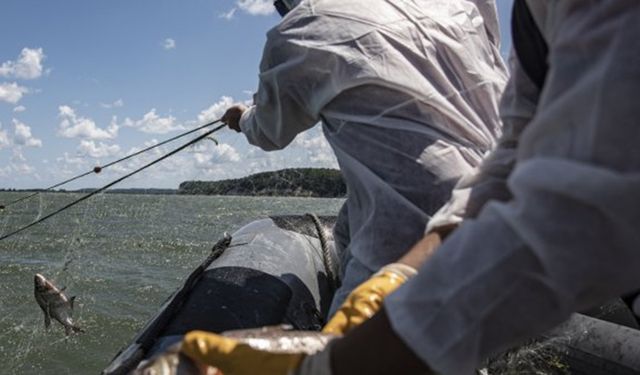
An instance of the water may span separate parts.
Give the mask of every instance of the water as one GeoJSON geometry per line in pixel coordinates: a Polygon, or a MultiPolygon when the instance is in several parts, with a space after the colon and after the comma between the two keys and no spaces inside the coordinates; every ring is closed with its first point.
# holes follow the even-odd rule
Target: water
{"type": "MultiPolygon", "coordinates": [[[[120,348],[127,343],[185,278],[208,254],[212,246],[225,232],[232,232],[252,220],[274,214],[301,214],[310,212],[322,215],[336,214],[342,203],[341,199],[132,195],[109,194],[97,196],[16,236],[0,242],[0,374],[97,374],[106,366],[120,348]],[[55,320],[48,331],[44,328],[43,315],[33,296],[33,275],[40,272],[60,287],[67,286],[67,296],[76,295],[75,320],[87,333],[66,338],[62,328],[55,320]]],[[[59,194],[47,193],[18,204],[0,213],[0,235],[10,232],[80,196],[76,194],[59,194]]],[[[18,197],[18,193],[0,193],[0,205],[18,197]]]]}

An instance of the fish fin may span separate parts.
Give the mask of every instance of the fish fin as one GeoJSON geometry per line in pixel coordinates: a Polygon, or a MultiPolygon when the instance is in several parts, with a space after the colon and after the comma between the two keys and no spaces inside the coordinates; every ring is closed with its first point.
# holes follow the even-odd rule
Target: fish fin
{"type": "Polygon", "coordinates": [[[67,286],[62,287],[59,291],[61,292],[64,292],[67,288],[67,286]]]}
{"type": "Polygon", "coordinates": [[[74,303],[76,296],[71,296],[69,300],[70,307],[73,311],[74,305],[74,303]]]}
{"type": "Polygon", "coordinates": [[[46,310],[42,311],[44,312],[44,318],[45,328],[49,328],[51,324],[51,319],[49,311],[49,306],[48,304],[46,310]]]}
{"type": "Polygon", "coordinates": [[[74,325],[74,326],[70,327],[72,328],[74,332],[84,333],[85,331],[85,330],[79,327],[74,325]]]}

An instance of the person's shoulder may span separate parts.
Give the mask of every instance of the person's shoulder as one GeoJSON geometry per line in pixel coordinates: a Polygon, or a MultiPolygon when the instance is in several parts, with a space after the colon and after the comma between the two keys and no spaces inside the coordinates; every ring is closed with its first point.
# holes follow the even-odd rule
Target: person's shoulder
{"type": "Polygon", "coordinates": [[[364,0],[339,1],[335,0],[304,0],[287,14],[268,34],[268,39],[287,40],[295,40],[301,37],[306,41],[317,38],[326,42],[338,34],[355,32],[362,28],[358,24],[371,25],[374,18],[363,16],[362,11],[369,3],[364,0]]]}
{"type": "Polygon", "coordinates": [[[390,13],[384,9],[394,6],[387,1],[375,0],[303,0],[300,7],[300,11],[306,14],[318,16],[335,17],[333,18],[348,20],[356,22],[359,21],[372,20],[377,21],[385,18],[385,15],[390,13]]]}
{"type": "Polygon", "coordinates": [[[336,28],[353,30],[355,32],[362,32],[363,28],[367,30],[406,19],[406,15],[398,10],[395,5],[399,0],[386,1],[380,0],[304,0],[287,15],[286,15],[275,29],[282,31],[304,27],[308,31],[310,27],[319,30],[324,29],[324,32],[330,34],[337,31],[336,28]]]}
{"type": "Polygon", "coordinates": [[[283,24],[297,19],[309,17],[331,18],[333,19],[351,22],[365,21],[368,22],[381,22],[390,16],[400,17],[403,12],[398,12],[398,7],[406,7],[401,5],[405,0],[310,0],[304,0],[282,19],[283,24]]]}

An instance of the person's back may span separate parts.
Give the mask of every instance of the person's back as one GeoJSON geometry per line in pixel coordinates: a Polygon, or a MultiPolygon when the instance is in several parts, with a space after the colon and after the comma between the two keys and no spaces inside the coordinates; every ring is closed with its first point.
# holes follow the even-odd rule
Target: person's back
{"type": "Polygon", "coordinates": [[[260,84],[253,107],[242,116],[240,126],[250,142],[266,149],[282,149],[298,134],[322,120],[324,133],[335,152],[348,187],[348,198],[336,229],[336,238],[349,254],[342,288],[333,303],[336,307],[350,290],[382,266],[397,259],[405,250],[422,237],[427,219],[446,201],[457,178],[479,163],[483,154],[491,148],[500,132],[497,106],[507,74],[498,52],[497,22],[494,8],[490,6],[480,12],[473,2],[444,0],[401,1],[359,0],[348,1],[326,0],[308,0],[293,9],[280,24],[269,32],[261,65],[260,84]]]}
{"type": "MultiPolygon", "coordinates": [[[[224,351],[234,343],[206,333],[184,341],[190,345],[187,355],[210,364],[224,363],[223,373],[244,362],[248,370],[263,369],[267,363],[281,366],[270,374],[423,374],[427,373],[470,374],[490,356],[552,328],[573,313],[636,290],[640,284],[640,257],[638,252],[640,211],[640,129],[637,125],[640,109],[633,98],[640,88],[640,64],[629,63],[639,60],[640,3],[635,0],[580,1],[515,1],[515,29],[516,58],[512,59],[512,77],[504,96],[502,111],[506,131],[499,148],[461,188],[472,189],[466,196],[455,194],[464,202],[443,207],[462,207],[461,212],[450,211],[448,225],[463,223],[449,235],[440,248],[426,257],[416,275],[385,298],[376,315],[364,322],[381,299],[364,301],[362,310],[367,310],[345,336],[334,340],[322,352],[309,356],[299,353],[285,355],[261,350],[224,351]]],[[[615,367],[628,372],[639,369],[634,356],[621,356],[631,367],[615,367]]],[[[234,372],[247,375],[256,371],[234,372]]]]}

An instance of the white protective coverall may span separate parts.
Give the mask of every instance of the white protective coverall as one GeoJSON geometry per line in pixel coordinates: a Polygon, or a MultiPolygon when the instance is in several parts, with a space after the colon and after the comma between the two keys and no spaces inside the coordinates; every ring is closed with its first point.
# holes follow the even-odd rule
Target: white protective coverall
{"type": "Polygon", "coordinates": [[[506,79],[506,70],[499,54],[499,34],[494,0],[471,1],[457,0],[304,0],[283,18],[282,22],[268,33],[260,68],[259,88],[254,98],[254,105],[244,112],[239,124],[249,142],[266,150],[283,149],[299,133],[322,121],[324,133],[335,153],[348,188],[348,198],[336,225],[336,238],[340,248],[348,244],[345,277],[333,303],[334,310],[352,289],[385,264],[395,261],[423,235],[426,223],[432,214],[446,202],[457,179],[477,165],[485,152],[494,146],[500,131],[498,104],[506,79]]]}
{"type": "Polygon", "coordinates": [[[468,374],[486,357],[556,325],[576,312],[640,288],[640,107],[637,102],[640,85],[640,2],[633,0],[588,1],[580,0],[548,1],[528,0],[535,21],[549,46],[547,79],[541,92],[528,78],[516,59],[501,107],[505,135],[496,152],[473,178],[462,179],[450,202],[435,217],[430,227],[465,221],[419,271],[418,275],[386,299],[385,306],[394,330],[413,351],[439,374],[468,374]],[[483,204],[492,197],[502,201],[483,204]]]}

